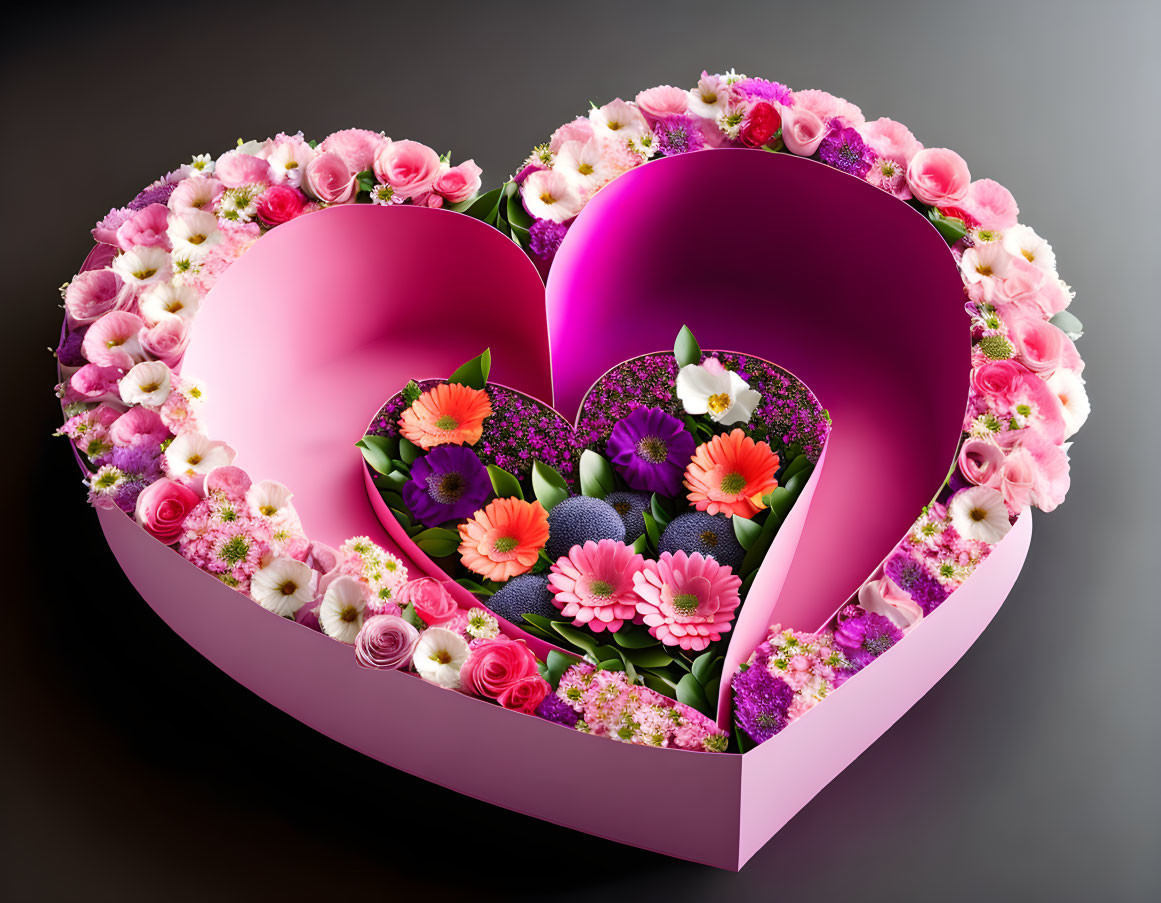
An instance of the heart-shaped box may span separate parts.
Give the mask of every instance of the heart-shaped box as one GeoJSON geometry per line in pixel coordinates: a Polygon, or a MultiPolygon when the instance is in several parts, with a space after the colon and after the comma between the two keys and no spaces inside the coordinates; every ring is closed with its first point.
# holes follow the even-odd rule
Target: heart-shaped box
{"type": "MultiPolygon", "coordinates": [[[[746,659],[774,621],[810,631],[825,623],[881,562],[943,480],[956,449],[969,367],[961,283],[947,246],[924,217],[873,187],[809,160],[747,149],[663,159],[622,176],[599,193],[572,226],[544,286],[516,245],[474,219],[423,208],[336,207],[279,227],[229,269],[206,299],[184,367],[211,386],[214,434],[229,438],[248,472],[288,483],[309,536],[329,543],[364,533],[416,566],[417,550],[391,542],[367,501],[367,471],[353,444],[382,398],[415,376],[444,374],[490,345],[497,381],[549,402],[569,417],[594,378],[624,358],[665,347],[683,322],[708,346],[738,348],[772,361],[802,377],[829,409],[835,423],[823,458],[768,554],[732,635],[724,674],[746,659]]],[[[235,679],[302,722],[369,756],[471,796],[601,836],[724,868],[739,869],[790,817],[931,687],[969,647],[1000,606],[1021,568],[1032,528],[1026,513],[969,580],[901,642],[800,721],[745,755],[698,753],[612,743],[431,686],[402,673],[362,670],[346,647],[251,604],[114,511],[98,510],[105,536],[134,585],[172,629],[235,679]],[[696,833],[656,802],[659,786],[698,787],[696,833]]]]}

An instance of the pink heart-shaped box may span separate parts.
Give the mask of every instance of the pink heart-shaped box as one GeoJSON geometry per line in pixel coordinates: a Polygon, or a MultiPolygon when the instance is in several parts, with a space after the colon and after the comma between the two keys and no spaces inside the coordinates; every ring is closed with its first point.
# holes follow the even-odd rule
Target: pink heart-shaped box
{"type": "MultiPolygon", "coordinates": [[[[823,459],[772,547],[733,633],[725,674],[746,658],[773,621],[808,630],[821,626],[879,564],[943,480],[957,443],[968,372],[968,339],[959,278],[947,246],[922,216],[876,188],[808,160],[746,149],[664,159],[626,174],[601,191],[570,229],[544,288],[529,261],[501,234],[467,217],[421,208],[337,207],[279,227],[231,267],[206,300],[183,368],[209,385],[212,433],[230,441],[250,474],[288,483],[309,536],[331,544],[360,533],[395,549],[366,500],[365,469],[353,444],[379,402],[413,376],[440,375],[491,345],[497,381],[546,400],[569,417],[594,378],[622,359],[668,346],[681,323],[688,323],[706,347],[733,347],[773,361],[800,376],[832,412],[834,427],[823,459]]],[[[235,679],[302,722],[369,756],[471,796],[607,838],[726,868],[738,869],[802,806],[930,688],[980,635],[1016,579],[1031,538],[1026,514],[970,579],[900,643],[785,732],[744,755],[693,753],[608,742],[426,684],[403,673],[360,670],[348,647],[262,610],[159,543],[118,512],[98,511],[107,540],[134,585],[172,629],[235,679]],[[670,787],[697,788],[697,832],[658,803],[658,793],[670,787]]]]}

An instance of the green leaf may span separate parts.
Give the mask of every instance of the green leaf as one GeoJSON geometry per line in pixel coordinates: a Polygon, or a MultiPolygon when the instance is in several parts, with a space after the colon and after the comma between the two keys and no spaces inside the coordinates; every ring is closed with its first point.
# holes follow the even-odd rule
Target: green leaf
{"type": "Polygon", "coordinates": [[[710,650],[703,653],[695,659],[692,666],[691,673],[696,680],[704,687],[712,676],[714,666],[719,662],[724,661],[723,657],[714,651],[710,650]]]}
{"type": "Polygon", "coordinates": [[[409,475],[398,469],[394,469],[389,473],[380,475],[376,481],[376,485],[382,490],[386,490],[400,492],[405,484],[410,480],[409,475]]]}
{"type": "Polygon", "coordinates": [[[732,520],[735,535],[744,550],[750,550],[761,534],[761,525],[751,519],[733,515],[732,520]]]}
{"type": "Polygon", "coordinates": [[[599,662],[597,666],[600,670],[609,671],[617,671],[624,672],[626,669],[625,664],[621,659],[617,658],[618,659],[611,659],[599,662]]]}
{"type": "Polygon", "coordinates": [[[672,519],[670,514],[664,507],[657,494],[655,492],[650,499],[650,508],[651,514],[657,525],[659,531],[663,533],[665,528],[672,519]]]}
{"type": "Polygon", "coordinates": [[[627,649],[639,649],[658,645],[659,641],[642,628],[625,625],[613,634],[613,638],[617,645],[627,649]]]}
{"type": "Polygon", "coordinates": [[[500,202],[504,191],[504,186],[500,186],[485,193],[475,198],[449,205],[447,209],[465,214],[489,224],[494,225],[497,220],[500,202]]]}
{"type": "Polygon", "coordinates": [[[677,336],[674,347],[674,352],[679,368],[691,364],[699,364],[701,357],[701,350],[692,332],[688,327],[683,325],[677,336]]]}
{"type": "Polygon", "coordinates": [[[552,629],[571,644],[583,650],[588,654],[596,657],[597,642],[589,635],[564,622],[549,622],[552,629]]]}
{"type": "Polygon", "coordinates": [[[782,479],[783,483],[792,476],[811,466],[809,458],[805,454],[800,454],[793,459],[787,466],[782,475],[782,479]]]}
{"type": "Polygon", "coordinates": [[[415,609],[414,603],[409,602],[404,608],[401,616],[420,631],[426,630],[427,626],[419,617],[415,609]]]}
{"type": "Polygon", "coordinates": [[[676,689],[678,701],[690,706],[705,714],[709,715],[709,704],[702,687],[693,674],[684,674],[678,682],[676,689]]]}
{"type": "Polygon", "coordinates": [[[642,533],[633,543],[631,547],[632,551],[636,554],[644,554],[649,551],[648,536],[642,533]]]}
{"type": "MultiPolygon", "coordinates": [[[[744,578],[757,569],[769,548],[778,529],[782,522],[782,518],[777,512],[772,504],[771,510],[767,511],[765,520],[758,538],[750,549],[746,552],[741,566],[737,573],[744,578]]],[[[781,487],[770,494],[773,495],[779,492],[781,487]]],[[[787,492],[786,497],[792,499],[787,492]]]]}
{"type": "Polygon", "coordinates": [[[568,484],[558,471],[538,460],[534,460],[531,475],[531,479],[535,497],[539,501],[546,511],[551,511],[553,507],[569,496],[568,484]]]}
{"type": "Polygon", "coordinates": [[[467,362],[455,370],[449,379],[448,383],[466,385],[476,389],[483,389],[487,382],[491,364],[491,358],[490,349],[486,349],[481,355],[467,362]]]}
{"type": "Polygon", "coordinates": [[[1051,318],[1049,322],[1061,329],[1069,338],[1075,340],[1080,338],[1083,334],[1083,324],[1077,317],[1068,311],[1064,310],[1057,313],[1051,318]]]}
{"type": "Polygon", "coordinates": [[[778,487],[763,497],[763,501],[768,507],[771,513],[775,514],[780,519],[784,519],[786,515],[792,507],[796,497],[785,487],[778,487]]]}
{"type": "Polygon", "coordinates": [[[739,753],[744,753],[756,747],[751,739],[735,725],[734,728],[734,738],[738,748],[739,753]]]}
{"type": "Polygon", "coordinates": [[[799,471],[784,482],[783,487],[792,497],[796,498],[804,487],[809,477],[808,471],[799,471]]]}
{"type": "Polygon", "coordinates": [[[934,206],[927,211],[927,216],[930,221],[949,245],[953,245],[964,237],[968,231],[963,219],[956,217],[948,217],[939,212],[934,206]]]}
{"type": "Polygon", "coordinates": [[[405,438],[399,437],[399,452],[400,458],[405,464],[410,465],[421,455],[421,449],[416,445],[405,438]]]}
{"type": "Polygon", "coordinates": [[[408,514],[403,510],[395,508],[390,508],[391,513],[395,518],[405,529],[412,526],[412,521],[409,514],[408,514]]]}
{"type": "Polygon", "coordinates": [[[413,404],[421,395],[422,391],[418,383],[414,380],[410,380],[405,386],[401,393],[404,402],[409,406],[413,404]]]}
{"type": "Polygon", "coordinates": [[[522,616],[524,621],[550,633],[554,633],[551,620],[543,616],[530,613],[526,613],[522,616]]]}
{"type": "Polygon", "coordinates": [[[651,648],[635,649],[624,649],[621,654],[622,658],[641,668],[664,668],[673,663],[673,658],[658,645],[651,648]]]}
{"type": "Polygon", "coordinates": [[[458,548],[460,541],[459,533],[437,527],[424,530],[412,538],[418,547],[430,556],[436,558],[446,557],[455,553],[458,548]]]}
{"type": "Polygon", "coordinates": [[[547,680],[555,690],[563,673],[578,660],[558,650],[550,650],[547,655],[545,663],[547,667],[547,680]]]}
{"type": "Polygon", "coordinates": [[[507,198],[506,210],[507,220],[513,228],[524,232],[528,232],[533,222],[533,218],[525,209],[518,191],[513,191],[507,198]]]}
{"type": "Polygon", "coordinates": [[[512,498],[523,499],[523,493],[518,479],[511,473],[495,465],[487,465],[487,469],[495,495],[499,498],[512,498]]]}
{"type": "Polygon", "coordinates": [[[365,460],[377,473],[388,474],[394,469],[392,453],[394,450],[388,437],[373,435],[366,435],[355,444],[360,449],[365,460]]]}
{"type": "Polygon", "coordinates": [[[467,589],[473,594],[486,597],[494,594],[494,591],[479,583],[468,578],[461,577],[456,579],[455,582],[467,589]]]}
{"type": "Polygon", "coordinates": [[[641,676],[645,685],[651,689],[670,698],[676,698],[677,684],[663,675],[648,671],[642,671],[641,676]]]}
{"type": "Polygon", "coordinates": [[[613,469],[608,461],[597,452],[587,449],[582,452],[579,463],[579,476],[582,495],[603,499],[615,489],[615,481],[613,469]]]}
{"type": "Polygon", "coordinates": [[[643,510],[642,515],[644,520],[646,532],[650,548],[657,549],[660,539],[660,531],[656,521],[650,512],[643,510]]]}

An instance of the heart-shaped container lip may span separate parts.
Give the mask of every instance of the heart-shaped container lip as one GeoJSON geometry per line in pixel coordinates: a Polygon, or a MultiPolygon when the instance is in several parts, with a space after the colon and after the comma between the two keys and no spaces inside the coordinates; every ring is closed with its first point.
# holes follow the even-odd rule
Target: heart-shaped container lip
{"type": "MultiPolygon", "coordinates": [[[[449,591],[462,609],[485,605],[464,587],[449,580],[449,575],[434,560],[415,545],[382,498],[369,465],[364,465],[364,480],[369,502],[381,524],[409,560],[422,575],[446,581],[449,591]]],[[[575,433],[581,422],[586,404],[592,394],[614,370],[645,358],[670,353],[662,350],[642,353],[609,367],[594,381],[581,400],[574,418],[570,421],[543,399],[532,399],[567,422],[575,433]]],[[[822,405],[807,385],[783,367],[752,354],[724,349],[703,349],[706,355],[737,355],[766,365],[789,379],[804,392],[807,398],[817,410],[816,416],[821,417],[822,405]]],[[[508,635],[524,639],[539,657],[556,647],[525,631],[521,626],[497,615],[508,635]]],[[[825,452],[825,444],[813,457],[816,467],[791,511],[809,504],[818,476],[821,459],[825,452]]],[[[763,573],[762,567],[751,589],[750,596],[760,598],[778,584],[778,574],[763,573]]],[[[771,551],[797,541],[793,534],[802,521],[798,516],[780,529],[771,551]]],[[[382,415],[402,395],[402,388],[390,396],[381,406],[365,432],[371,432],[382,415]]],[[[735,649],[732,634],[727,639],[727,660],[745,660],[753,649],[735,649]]],[[[764,621],[769,615],[768,608],[759,601],[753,614],[747,614],[745,623],[764,621]]],[[[489,386],[516,392],[520,390],[489,380],[489,386]]],[[[445,376],[416,379],[421,383],[447,380],[445,376]]],[[[742,613],[747,612],[749,602],[742,606],[742,613]]]]}

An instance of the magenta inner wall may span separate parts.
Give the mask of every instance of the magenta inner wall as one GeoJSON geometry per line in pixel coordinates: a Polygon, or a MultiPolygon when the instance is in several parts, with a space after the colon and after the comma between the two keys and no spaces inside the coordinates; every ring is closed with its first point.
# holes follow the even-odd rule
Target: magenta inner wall
{"type": "Polygon", "coordinates": [[[557,408],[570,418],[591,382],[612,365],[636,354],[670,347],[682,323],[691,326],[703,347],[729,348],[761,356],[793,372],[810,386],[834,418],[826,464],[789,573],[771,616],[785,625],[817,628],[878,564],[941,485],[954,455],[967,393],[970,341],[960,279],[947,245],[922,215],[876,188],[813,161],[758,151],[731,149],[660,160],[630,172],[600,191],[572,225],[548,277],[547,302],[557,408]]]}

